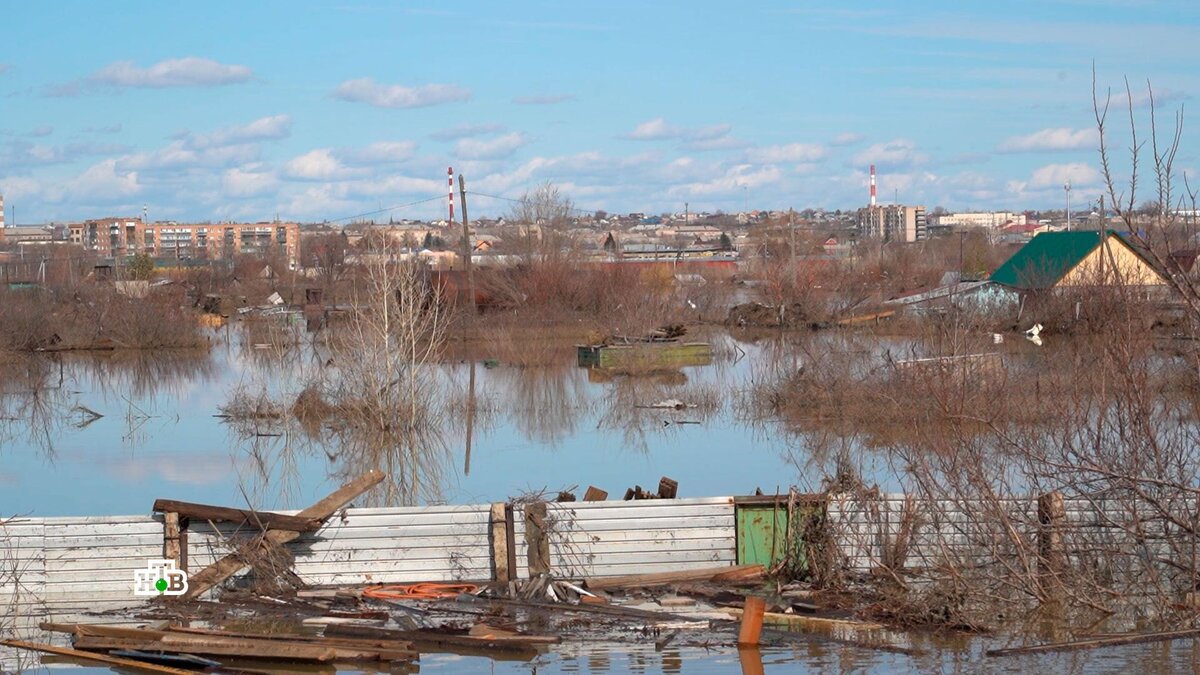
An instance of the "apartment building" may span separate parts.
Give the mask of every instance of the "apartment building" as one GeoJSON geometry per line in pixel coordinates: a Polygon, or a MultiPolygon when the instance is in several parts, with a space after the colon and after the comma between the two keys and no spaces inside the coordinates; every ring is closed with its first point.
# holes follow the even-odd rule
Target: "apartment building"
{"type": "Polygon", "coordinates": [[[1020,225],[1026,225],[1026,215],[1008,212],[966,212],[940,215],[936,219],[936,225],[944,227],[956,227],[987,228],[996,229],[1009,224],[1020,225]]]}
{"type": "Polygon", "coordinates": [[[857,212],[857,225],[860,238],[882,239],[886,242],[913,242],[925,239],[927,235],[925,211],[925,206],[885,205],[877,205],[860,208],[857,212]]]}
{"type": "Polygon", "coordinates": [[[291,266],[297,265],[299,254],[299,225],[295,223],[214,223],[186,224],[169,222],[144,223],[138,218],[103,218],[70,225],[70,241],[104,257],[125,256],[145,254],[158,258],[173,258],[182,260],[227,258],[239,254],[277,254],[286,258],[291,266]]]}

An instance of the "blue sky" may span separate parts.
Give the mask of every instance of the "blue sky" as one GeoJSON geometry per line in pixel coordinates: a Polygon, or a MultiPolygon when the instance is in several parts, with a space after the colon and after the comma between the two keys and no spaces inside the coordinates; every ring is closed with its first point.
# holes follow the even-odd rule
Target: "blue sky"
{"type": "MultiPolygon", "coordinates": [[[[1144,82],[1150,77],[1163,108],[1191,105],[1200,88],[1195,52],[1200,5],[1192,0],[1017,0],[1006,2],[676,2],[416,3],[378,2],[32,3],[0,1],[5,37],[0,44],[0,190],[22,223],[139,213],[144,203],[155,219],[333,219],[444,194],[446,167],[452,165],[481,193],[514,198],[538,182],[553,180],[583,209],[657,211],[805,207],[854,208],[865,202],[868,164],[878,164],[880,198],[957,209],[1062,207],[1064,180],[1073,181],[1076,204],[1101,194],[1090,97],[1093,60],[1102,86],[1134,82],[1138,116],[1145,117],[1144,82]]],[[[1197,135],[1186,133],[1176,167],[1194,177],[1199,164],[1197,135]]],[[[445,204],[432,202],[393,211],[394,217],[439,217],[445,204]]],[[[479,196],[470,205],[473,215],[502,215],[509,203],[479,196]]],[[[1127,123],[1120,123],[1113,144],[1124,148],[1127,123]]]]}

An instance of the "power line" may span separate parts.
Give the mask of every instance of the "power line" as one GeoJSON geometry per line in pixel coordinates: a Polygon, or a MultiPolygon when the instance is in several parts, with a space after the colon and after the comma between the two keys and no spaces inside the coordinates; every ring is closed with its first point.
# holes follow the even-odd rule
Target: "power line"
{"type": "Polygon", "coordinates": [[[443,199],[442,195],[437,196],[424,199],[394,206],[379,209],[354,215],[337,218],[327,219],[323,222],[329,223],[333,223],[358,219],[382,213],[385,213],[443,199]]]}
{"type": "MultiPolygon", "coordinates": [[[[525,199],[514,198],[488,194],[470,190],[468,193],[476,196],[490,198],[515,203],[524,203],[525,199]]],[[[569,207],[568,210],[574,212],[582,214],[593,215],[593,217],[598,210],[593,210],[581,209],[573,207],[569,207]]]]}

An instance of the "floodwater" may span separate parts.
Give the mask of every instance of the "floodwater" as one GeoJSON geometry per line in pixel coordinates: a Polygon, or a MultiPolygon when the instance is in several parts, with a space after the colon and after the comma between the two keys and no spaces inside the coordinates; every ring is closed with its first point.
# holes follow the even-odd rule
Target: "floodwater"
{"type": "MultiPolygon", "coordinates": [[[[543,359],[504,358],[514,352],[483,343],[436,366],[437,396],[450,401],[435,444],[423,450],[419,472],[373,505],[498,502],[529,492],[582,491],[593,484],[618,499],[635,484],[653,490],[663,475],[677,480],[681,497],[786,492],[789,485],[818,491],[823,471],[812,463],[812,440],[760,415],[748,398],[753,385],[803,366],[803,358],[770,338],[755,342],[716,334],[714,363],[646,377],[611,376],[577,367],[570,345],[543,359]],[[695,407],[673,410],[653,406],[670,398],[695,407]],[[465,406],[474,370],[474,407],[465,406]]],[[[292,424],[267,419],[236,424],[217,416],[237,391],[297,392],[300,375],[319,357],[308,347],[258,349],[234,327],[214,333],[212,349],[201,353],[68,355],[9,361],[0,380],[0,513],[34,517],[148,514],[156,497],[268,509],[303,508],[361,469],[362,455],[348,453],[308,436],[292,424]]],[[[919,639],[931,653],[917,658],[798,635],[793,642],[746,655],[725,644],[705,647],[594,643],[564,644],[530,662],[495,662],[480,658],[426,654],[419,665],[422,673],[1031,672],[1181,672],[1200,667],[1200,647],[1191,641],[1131,646],[1074,654],[988,659],[981,652],[996,639],[919,639]]],[[[873,352],[906,350],[905,342],[832,335],[836,349],[873,352]]],[[[883,458],[861,457],[865,476],[890,490],[891,469],[883,458]]]]}
{"type": "MultiPolygon", "coordinates": [[[[222,334],[208,353],[47,357],[13,366],[22,376],[8,378],[0,419],[0,510],[33,517],[144,514],[156,498],[279,509],[303,508],[330,490],[342,477],[359,471],[347,459],[289,426],[263,422],[233,424],[216,416],[237,390],[284,392],[307,354],[300,348],[282,356],[241,343],[235,334],[222,334]]],[[[491,360],[482,345],[475,368],[476,411],[468,450],[466,406],[453,404],[441,424],[440,443],[428,449],[416,489],[384,501],[415,503],[482,503],[503,501],[523,493],[574,488],[577,495],[593,484],[618,499],[635,484],[653,490],[663,475],[678,481],[680,497],[785,492],[791,484],[816,488],[802,469],[806,460],[799,441],[771,420],[754,420],[736,403],[756,378],[767,377],[767,353],[762,347],[746,343],[712,363],[650,378],[603,377],[575,365],[573,353],[550,363],[516,366],[491,360]],[[700,406],[679,411],[646,407],[671,398],[700,406]]],[[[470,376],[466,362],[439,364],[440,394],[465,402],[470,376]]]]}

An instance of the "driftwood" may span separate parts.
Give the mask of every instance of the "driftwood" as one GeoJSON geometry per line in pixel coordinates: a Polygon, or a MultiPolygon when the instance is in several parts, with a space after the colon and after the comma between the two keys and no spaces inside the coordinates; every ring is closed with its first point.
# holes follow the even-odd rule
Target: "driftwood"
{"type": "Polygon", "coordinates": [[[675,572],[668,572],[600,578],[590,578],[585,581],[585,585],[589,590],[621,588],[648,587],[716,579],[734,581],[751,581],[762,577],[765,573],[765,568],[761,565],[753,565],[725,566],[675,572]]]}
{"type": "MultiPolygon", "coordinates": [[[[296,517],[307,520],[316,520],[323,521],[357,497],[383,480],[384,474],[377,470],[372,470],[348,483],[319,502],[300,512],[296,517]]],[[[248,565],[241,555],[234,553],[222,558],[189,578],[189,589],[182,599],[192,599],[196,597],[242,570],[248,565]]],[[[264,543],[268,545],[280,546],[301,537],[301,532],[292,530],[271,530],[264,535],[264,543]]]]}
{"type": "Polygon", "coordinates": [[[101,663],[126,669],[145,672],[160,673],[171,675],[194,675],[195,671],[175,668],[134,660],[40,643],[36,643],[17,640],[0,640],[0,645],[21,649],[46,653],[97,663],[101,663]]]}
{"type": "Polygon", "coordinates": [[[1134,634],[1051,643],[1010,648],[990,649],[985,652],[988,657],[1012,656],[1089,649],[1164,641],[1200,637],[1200,629],[1187,629],[1185,630],[1134,634]]]}

